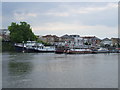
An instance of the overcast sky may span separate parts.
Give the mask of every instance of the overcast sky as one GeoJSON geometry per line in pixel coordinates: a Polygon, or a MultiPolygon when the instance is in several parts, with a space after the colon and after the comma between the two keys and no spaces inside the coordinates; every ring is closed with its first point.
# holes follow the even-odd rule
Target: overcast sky
{"type": "Polygon", "coordinates": [[[15,22],[19,23],[21,21],[25,21],[29,23],[34,33],[38,35],[45,35],[50,34],[55,35],[53,34],[60,36],[66,34],[78,34],[81,36],[96,36],[100,38],[104,38],[107,37],[109,38],[114,37],[118,37],[118,3],[102,2],[55,2],[57,3],[51,2],[3,2],[2,5],[2,14],[3,22],[2,20],[3,28],[7,28],[10,24],[11,22],[15,22]]]}

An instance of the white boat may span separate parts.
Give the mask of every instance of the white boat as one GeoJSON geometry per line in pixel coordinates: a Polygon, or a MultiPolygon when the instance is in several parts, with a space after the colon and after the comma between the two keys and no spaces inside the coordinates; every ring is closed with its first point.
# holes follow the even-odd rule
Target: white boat
{"type": "Polygon", "coordinates": [[[16,43],[14,44],[16,51],[23,52],[34,52],[34,48],[36,44],[36,41],[27,41],[26,43],[22,42],[24,43],[16,43]]]}
{"type": "Polygon", "coordinates": [[[55,47],[53,46],[46,46],[43,45],[35,47],[35,51],[38,52],[55,52],[55,47]]]}
{"type": "Polygon", "coordinates": [[[68,54],[88,54],[92,53],[92,50],[91,49],[87,49],[81,48],[83,49],[70,49],[65,52],[68,54]]]}
{"type": "Polygon", "coordinates": [[[100,48],[95,52],[98,53],[109,53],[109,50],[106,48],[100,48]]]}
{"type": "Polygon", "coordinates": [[[55,47],[53,46],[45,46],[41,43],[37,43],[36,41],[28,41],[25,43],[18,43],[13,46],[15,46],[17,51],[21,51],[30,52],[54,52],[55,51],[55,47]]]}

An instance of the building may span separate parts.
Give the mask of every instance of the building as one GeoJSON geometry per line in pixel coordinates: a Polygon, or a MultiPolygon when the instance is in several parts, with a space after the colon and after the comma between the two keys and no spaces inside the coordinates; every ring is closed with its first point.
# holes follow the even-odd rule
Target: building
{"type": "Polygon", "coordinates": [[[69,46],[70,46],[70,45],[73,41],[74,40],[71,36],[70,38],[70,35],[66,35],[68,34],[61,36],[59,40],[59,44],[57,45],[69,46]]]}
{"type": "Polygon", "coordinates": [[[101,39],[98,38],[94,36],[84,36],[86,37],[82,37],[83,41],[82,39],[84,47],[88,48],[87,47],[89,48],[94,47],[99,47],[100,45],[101,39]]]}
{"type": "Polygon", "coordinates": [[[98,38],[94,36],[90,36],[80,37],[80,35],[66,35],[68,34],[64,35],[61,37],[63,42],[65,42],[65,46],[66,45],[72,48],[72,47],[75,48],[73,47],[78,48],[85,48],[98,47],[100,46],[101,39],[98,38]]]}
{"type": "Polygon", "coordinates": [[[108,38],[104,38],[101,42],[101,45],[104,46],[112,46],[112,40],[108,38]]]}
{"type": "Polygon", "coordinates": [[[69,36],[71,35],[66,35],[68,34],[61,36],[60,39],[61,37],[61,42],[65,42],[70,43],[70,42],[73,41],[73,38],[69,36]]]}
{"type": "Polygon", "coordinates": [[[0,29],[0,34],[2,38],[3,41],[10,41],[10,36],[9,35],[10,33],[8,29],[0,29]]]}
{"type": "Polygon", "coordinates": [[[66,35],[68,34],[61,36],[61,43],[65,43],[63,44],[72,48],[80,48],[82,45],[82,40],[81,42],[82,38],[78,35],[66,35]]]}
{"type": "Polygon", "coordinates": [[[55,35],[45,35],[47,36],[43,36],[42,35],[41,40],[47,43],[51,43],[49,44],[54,45],[58,42],[59,42],[59,37],[55,35]]]}
{"type": "Polygon", "coordinates": [[[71,38],[73,38],[72,44],[70,44],[74,47],[79,48],[83,48],[83,39],[79,36],[81,35],[70,35],[71,38]]]}
{"type": "Polygon", "coordinates": [[[120,45],[120,38],[111,38],[112,44],[114,46],[116,46],[120,45]]]}

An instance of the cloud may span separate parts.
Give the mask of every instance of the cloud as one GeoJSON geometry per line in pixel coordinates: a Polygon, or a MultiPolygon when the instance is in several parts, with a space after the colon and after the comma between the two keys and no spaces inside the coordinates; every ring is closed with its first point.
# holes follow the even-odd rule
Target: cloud
{"type": "Polygon", "coordinates": [[[47,23],[40,27],[40,26],[33,27],[33,30],[43,30],[56,31],[57,30],[59,31],[62,30],[60,31],[64,30],[68,30],[75,29],[77,27],[72,24],[68,24],[60,22],[55,22],[53,23],[47,23]]]}
{"type": "Polygon", "coordinates": [[[49,12],[47,13],[46,14],[46,15],[59,16],[60,16],[64,17],[69,16],[69,13],[65,12],[49,12]]]}
{"type": "Polygon", "coordinates": [[[58,16],[62,17],[69,16],[75,14],[85,14],[90,13],[103,11],[111,9],[118,8],[118,4],[114,3],[109,3],[104,6],[97,6],[93,5],[92,7],[92,5],[88,7],[87,5],[87,7],[83,6],[75,5],[68,5],[70,4],[64,5],[60,5],[56,8],[50,9],[47,13],[46,11],[45,15],[58,16]]]}
{"type": "Polygon", "coordinates": [[[15,12],[14,15],[15,20],[19,21],[28,19],[37,17],[37,14],[36,13],[32,13],[28,12],[30,13],[20,12],[15,12]]]}
{"type": "Polygon", "coordinates": [[[105,37],[106,36],[110,37],[114,36],[113,37],[117,36],[118,32],[117,31],[117,27],[109,27],[102,25],[91,26],[87,25],[77,24],[73,23],[71,24],[59,22],[54,22],[56,23],[47,23],[41,26],[36,26],[32,27],[34,32],[38,34],[38,32],[43,35],[48,34],[46,33],[60,35],[60,34],[62,35],[67,33],[69,34],[73,34],[88,35],[93,35],[101,37],[105,37]]]}
{"type": "Polygon", "coordinates": [[[3,27],[7,28],[6,27],[11,24],[10,23],[14,21],[14,22],[25,21],[29,23],[33,27],[33,31],[37,34],[43,35],[46,34],[51,34],[62,35],[67,33],[70,34],[74,34],[74,33],[82,35],[95,35],[101,37],[109,36],[108,37],[113,36],[114,37],[118,35],[117,32],[118,29],[116,28],[118,23],[117,22],[118,17],[117,16],[118,10],[117,12],[118,3],[93,3],[88,2],[82,3],[84,2],[74,3],[64,3],[66,2],[60,3],[43,3],[39,2],[41,3],[4,3],[3,6],[3,19],[2,17],[3,23],[3,27]]]}
{"type": "Polygon", "coordinates": [[[0,14],[0,28],[2,28],[2,16],[0,14]]]}
{"type": "Polygon", "coordinates": [[[74,9],[73,12],[80,14],[78,13],[82,14],[80,13],[85,13],[98,12],[107,10],[115,8],[117,8],[117,4],[111,3],[107,4],[106,6],[94,7],[96,6],[89,7],[85,7],[87,8],[83,7],[77,10],[74,9]]]}

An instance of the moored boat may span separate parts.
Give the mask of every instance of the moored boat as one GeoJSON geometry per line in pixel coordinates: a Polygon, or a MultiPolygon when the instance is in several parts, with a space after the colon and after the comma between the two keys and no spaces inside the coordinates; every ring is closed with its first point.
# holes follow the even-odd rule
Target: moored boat
{"type": "Polygon", "coordinates": [[[16,51],[25,52],[47,52],[45,53],[50,52],[54,52],[55,51],[55,47],[53,46],[45,46],[41,43],[37,43],[34,41],[28,41],[25,43],[18,43],[14,45],[16,49],[16,51]]]}
{"type": "Polygon", "coordinates": [[[27,41],[26,43],[22,42],[24,43],[16,43],[14,44],[16,51],[21,52],[34,52],[34,47],[36,43],[35,41],[27,41]]]}
{"type": "Polygon", "coordinates": [[[35,52],[43,52],[47,53],[51,52],[55,52],[55,47],[53,46],[38,46],[35,48],[35,52]]]}
{"type": "Polygon", "coordinates": [[[67,50],[69,50],[69,47],[61,46],[59,46],[55,48],[55,53],[57,54],[61,54],[66,53],[67,50]]]}
{"type": "Polygon", "coordinates": [[[14,46],[16,51],[18,52],[22,52],[26,50],[26,47],[21,43],[17,44],[19,43],[15,43],[14,46]]]}
{"type": "Polygon", "coordinates": [[[120,48],[116,48],[117,53],[120,53],[120,48]]]}
{"type": "Polygon", "coordinates": [[[97,53],[110,53],[108,49],[106,48],[100,48],[96,51],[93,52],[97,53]]]}
{"type": "Polygon", "coordinates": [[[65,52],[68,54],[91,54],[92,52],[92,50],[90,49],[70,49],[65,52]]]}

